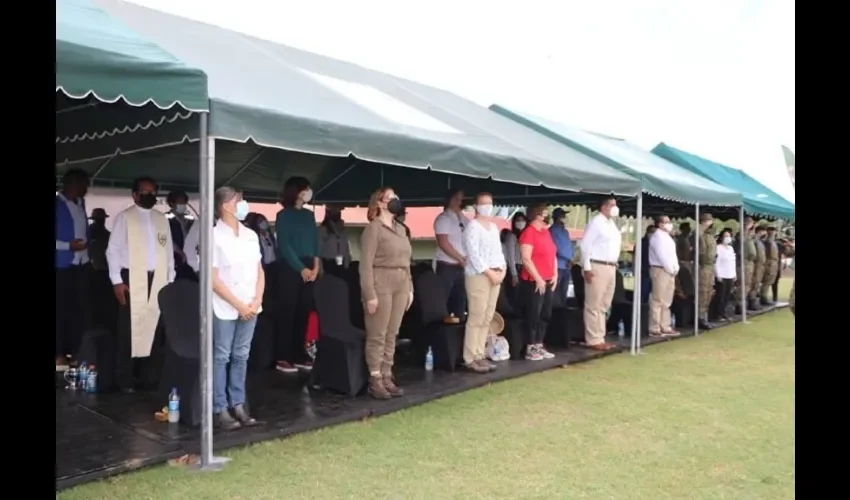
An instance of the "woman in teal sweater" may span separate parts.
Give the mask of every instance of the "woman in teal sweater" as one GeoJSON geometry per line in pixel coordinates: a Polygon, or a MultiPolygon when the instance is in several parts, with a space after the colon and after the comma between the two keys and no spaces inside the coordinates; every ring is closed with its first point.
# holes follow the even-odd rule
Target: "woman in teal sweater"
{"type": "Polygon", "coordinates": [[[284,184],[280,199],[283,209],[278,212],[276,217],[277,255],[279,270],[278,322],[275,351],[277,360],[276,369],[285,373],[296,373],[298,369],[311,370],[312,361],[305,348],[305,333],[308,317],[313,307],[313,282],[317,279],[319,271],[318,244],[317,229],[314,212],[304,207],[312,198],[312,192],[309,181],[302,177],[291,177],[284,184]]]}

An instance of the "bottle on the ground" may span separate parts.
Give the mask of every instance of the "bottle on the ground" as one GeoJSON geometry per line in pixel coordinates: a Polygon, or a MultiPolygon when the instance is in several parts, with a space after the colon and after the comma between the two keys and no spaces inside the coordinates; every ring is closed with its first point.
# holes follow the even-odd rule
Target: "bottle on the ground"
{"type": "Polygon", "coordinates": [[[177,388],[172,388],[171,392],[168,399],[168,423],[178,423],[180,418],[179,408],[180,398],[177,392],[177,388]]]}
{"type": "Polygon", "coordinates": [[[85,392],[90,393],[97,393],[97,373],[95,365],[90,365],[87,374],[85,385],[85,392]]]}
{"type": "Polygon", "coordinates": [[[433,369],[433,355],[431,347],[429,347],[425,358],[425,370],[428,371],[432,371],[433,369]]]}

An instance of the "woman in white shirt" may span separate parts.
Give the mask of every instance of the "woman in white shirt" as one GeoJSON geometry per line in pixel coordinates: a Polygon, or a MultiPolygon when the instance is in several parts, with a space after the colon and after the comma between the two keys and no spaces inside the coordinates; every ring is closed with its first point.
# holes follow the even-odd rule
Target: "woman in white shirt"
{"type": "Polygon", "coordinates": [[[213,232],[212,277],[213,283],[213,408],[217,425],[225,430],[257,424],[245,408],[245,384],[248,360],[258,314],[262,311],[262,302],[265,280],[258,236],[255,232],[242,224],[249,211],[248,203],[242,199],[241,193],[230,187],[226,186],[216,189],[214,202],[216,223],[213,232]]]}
{"type": "Polygon", "coordinates": [[[718,237],[718,241],[716,249],[717,254],[714,266],[715,282],[715,294],[711,303],[710,312],[710,321],[716,321],[721,319],[730,320],[727,310],[727,306],[730,300],[737,276],[736,263],[736,255],[732,243],[732,233],[730,229],[724,229],[718,237]]]}
{"type": "Polygon", "coordinates": [[[485,346],[491,322],[494,315],[501,285],[506,275],[506,263],[500,239],[500,231],[492,217],[494,209],[492,196],[487,192],[476,195],[476,217],[468,224],[463,236],[463,243],[466,256],[466,264],[464,270],[468,312],[465,330],[463,357],[466,368],[474,373],[487,373],[496,369],[496,366],[485,359],[485,346]]]}

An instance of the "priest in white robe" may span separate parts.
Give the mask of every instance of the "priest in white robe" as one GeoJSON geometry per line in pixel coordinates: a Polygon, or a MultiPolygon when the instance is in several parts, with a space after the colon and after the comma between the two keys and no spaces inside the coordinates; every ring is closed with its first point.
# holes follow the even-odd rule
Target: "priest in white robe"
{"type": "Polygon", "coordinates": [[[154,385],[159,376],[156,360],[150,359],[153,351],[161,348],[160,310],[158,304],[158,292],[175,278],[174,255],[170,229],[165,214],[154,208],[157,203],[158,185],[155,180],[146,177],[135,180],[132,192],[134,205],[116,215],[106,254],[108,263],[110,278],[119,307],[118,322],[114,345],[114,385],[123,392],[133,392],[135,388],[133,375],[134,366],[138,365],[140,381],[147,385],[154,385]]]}

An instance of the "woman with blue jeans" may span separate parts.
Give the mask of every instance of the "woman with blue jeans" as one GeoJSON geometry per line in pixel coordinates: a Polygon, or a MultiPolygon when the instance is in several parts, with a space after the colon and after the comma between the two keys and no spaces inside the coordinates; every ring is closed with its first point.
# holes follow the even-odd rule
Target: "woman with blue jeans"
{"type": "Polygon", "coordinates": [[[214,200],[216,223],[213,229],[213,243],[212,272],[214,296],[213,301],[213,408],[216,424],[226,430],[257,424],[256,420],[249,415],[245,407],[245,384],[248,360],[258,314],[262,311],[262,301],[265,282],[258,236],[255,232],[241,223],[249,212],[248,203],[242,199],[241,193],[230,187],[225,186],[216,190],[214,200]]]}

